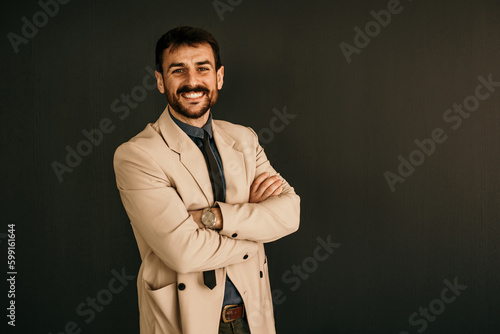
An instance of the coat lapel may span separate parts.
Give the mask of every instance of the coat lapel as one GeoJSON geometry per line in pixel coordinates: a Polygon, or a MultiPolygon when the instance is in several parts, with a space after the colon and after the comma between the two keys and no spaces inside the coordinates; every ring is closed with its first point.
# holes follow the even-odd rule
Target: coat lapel
{"type": "Polygon", "coordinates": [[[208,203],[213,203],[214,199],[210,180],[207,167],[205,163],[203,154],[200,150],[184,131],[177,126],[172,119],[168,111],[167,107],[159,119],[159,126],[164,139],[169,148],[179,154],[179,160],[193,177],[204,195],[208,203]]]}
{"type": "Polygon", "coordinates": [[[226,183],[226,203],[230,203],[232,204],[246,202],[248,198],[248,194],[243,190],[247,189],[246,184],[246,173],[244,155],[240,150],[238,150],[236,141],[219,126],[216,120],[211,123],[215,142],[221,157],[224,171],[224,175],[226,183]]]}
{"type": "MultiPolygon", "coordinates": [[[[170,115],[167,107],[159,119],[159,126],[163,137],[169,148],[178,153],[180,157],[180,161],[196,181],[209,204],[214,204],[214,199],[212,189],[207,167],[204,161],[203,154],[184,131],[175,124],[170,115]]],[[[246,175],[244,155],[237,147],[236,141],[217,124],[217,121],[212,121],[212,128],[215,142],[221,158],[223,166],[226,185],[226,203],[240,203],[248,200],[248,194],[242,190],[247,189],[246,184],[246,175]]]]}

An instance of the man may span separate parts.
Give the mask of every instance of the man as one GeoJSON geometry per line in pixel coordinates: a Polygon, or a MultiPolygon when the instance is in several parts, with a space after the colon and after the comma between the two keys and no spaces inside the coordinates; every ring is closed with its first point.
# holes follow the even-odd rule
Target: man
{"type": "Polygon", "coordinates": [[[272,167],[259,143],[256,133],[250,128],[212,119],[211,110],[223,85],[224,68],[221,64],[218,43],[207,31],[190,27],[179,27],[168,32],[160,38],[156,46],[157,85],[160,92],[166,96],[168,104],[160,118],[128,142],[121,145],[115,153],[114,164],[118,188],[137,241],[142,261],[138,276],[138,294],[141,333],[183,333],[188,334],[249,333],[259,334],[275,333],[274,320],[267,262],[263,243],[270,242],[296,231],[299,225],[299,199],[294,190],[272,167]]]}

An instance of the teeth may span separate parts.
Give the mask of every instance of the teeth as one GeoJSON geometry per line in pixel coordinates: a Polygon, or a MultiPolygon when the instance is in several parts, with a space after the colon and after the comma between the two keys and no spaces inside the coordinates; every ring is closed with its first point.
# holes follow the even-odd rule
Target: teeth
{"type": "Polygon", "coordinates": [[[184,94],[183,95],[184,97],[189,98],[197,98],[202,96],[203,94],[203,92],[190,92],[192,93],[184,94]]]}

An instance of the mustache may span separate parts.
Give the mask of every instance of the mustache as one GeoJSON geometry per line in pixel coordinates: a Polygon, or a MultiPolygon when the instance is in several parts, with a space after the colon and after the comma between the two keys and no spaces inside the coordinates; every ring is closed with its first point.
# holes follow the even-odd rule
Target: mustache
{"type": "Polygon", "coordinates": [[[209,93],[209,90],[205,87],[200,85],[196,86],[190,86],[186,85],[181,87],[177,90],[177,94],[187,93],[192,92],[200,92],[209,93]]]}

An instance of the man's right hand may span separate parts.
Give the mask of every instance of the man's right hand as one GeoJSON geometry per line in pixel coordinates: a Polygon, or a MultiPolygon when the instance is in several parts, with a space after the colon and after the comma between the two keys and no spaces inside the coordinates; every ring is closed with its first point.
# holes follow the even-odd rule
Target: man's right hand
{"type": "Polygon", "coordinates": [[[282,180],[279,174],[269,177],[269,172],[264,172],[257,177],[251,185],[250,190],[249,203],[258,203],[267,199],[267,198],[281,194],[282,188],[282,180]]]}

